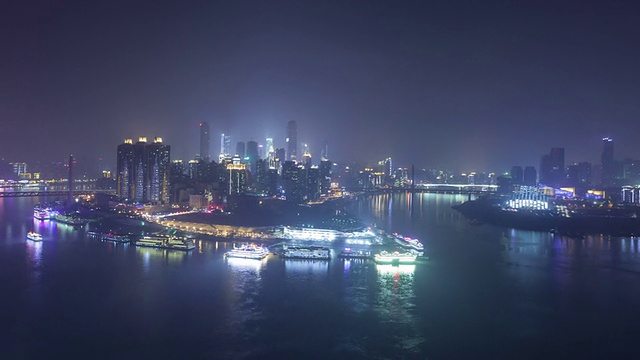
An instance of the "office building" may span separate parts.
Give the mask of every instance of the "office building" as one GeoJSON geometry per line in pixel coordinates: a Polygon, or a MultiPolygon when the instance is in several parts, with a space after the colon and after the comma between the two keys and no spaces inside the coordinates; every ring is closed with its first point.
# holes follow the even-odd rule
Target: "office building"
{"type": "Polygon", "coordinates": [[[200,130],[200,147],[199,158],[206,162],[210,162],[210,133],[209,124],[206,122],[202,122],[199,124],[200,130]]]}
{"type": "Polygon", "coordinates": [[[287,135],[286,140],[287,144],[288,160],[295,161],[297,160],[297,125],[296,121],[292,120],[287,122],[287,135]]]}

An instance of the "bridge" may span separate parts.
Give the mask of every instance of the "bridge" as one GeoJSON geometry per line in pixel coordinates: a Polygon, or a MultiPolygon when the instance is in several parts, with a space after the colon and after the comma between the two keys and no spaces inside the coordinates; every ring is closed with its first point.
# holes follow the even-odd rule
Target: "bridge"
{"type": "MultiPolygon", "coordinates": [[[[58,190],[49,191],[31,190],[20,190],[18,191],[0,191],[0,198],[7,197],[42,197],[46,196],[55,197],[65,197],[68,195],[68,191],[58,190]]],[[[73,193],[74,196],[87,195],[92,195],[98,193],[115,194],[115,190],[74,190],[73,193]]]]}
{"type": "Polygon", "coordinates": [[[398,187],[388,188],[366,189],[365,193],[382,193],[401,192],[424,193],[449,194],[477,194],[475,195],[493,193],[497,192],[498,186],[496,185],[486,185],[464,184],[416,184],[415,187],[398,187]]]}

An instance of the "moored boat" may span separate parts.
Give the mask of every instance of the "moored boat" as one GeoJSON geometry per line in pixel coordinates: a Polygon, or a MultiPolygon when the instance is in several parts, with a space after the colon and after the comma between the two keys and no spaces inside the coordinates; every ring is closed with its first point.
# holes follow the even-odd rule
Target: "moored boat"
{"type": "Polygon", "coordinates": [[[418,255],[413,254],[409,252],[403,253],[398,252],[400,251],[395,251],[391,253],[386,251],[383,251],[374,255],[375,262],[382,264],[414,264],[418,255]]]}
{"type": "Polygon", "coordinates": [[[260,260],[265,258],[269,253],[267,248],[259,245],[253,244],[244,244],[239,247],[235,247],[231,250],[225,253],[224,256],[228,258],[238,258],[253,259],[260,260]]]}
{"type": "Polygon", "coordinates": [[[101,239],[105,241],[108,241],[122,243],[129,243],[131,240],[129,236],[127,235],[119,234],[110,233],[102,235],[101,239]]]}
{"type": "Polygon", "coordinates": [[[394,233],[394,239],[396,243],[405,248],[413,249],[419,251],[424,251],[424,247],[422,243],[418,240],[407,236],[403,236],[396,233],[394,233]]]}
{"type": "Polygon", "coordinates": [[[167,235],[149,235],[139,238],[134,244],[137,246],[158,248],[174,250],[191,250],[195,248],[195,244],[192,240],[182,237],[173,236],[167,235]]]}
{"type": "Polygon", "coordinates": [[[284,248],[282,255],[283,258],[311,259],[319,259],[330,260],[330,249],[325,247],[313,246],[304,247],[302,246],[289,246],[284,248]]]}
{"type": "Polygon", "coordinates": [[[350,248],[345,248],[338,256],[339,258],[350,259],[369,259],[373,256],[372,255],[370,251],[357,250],[354,250],[350,248]]]}

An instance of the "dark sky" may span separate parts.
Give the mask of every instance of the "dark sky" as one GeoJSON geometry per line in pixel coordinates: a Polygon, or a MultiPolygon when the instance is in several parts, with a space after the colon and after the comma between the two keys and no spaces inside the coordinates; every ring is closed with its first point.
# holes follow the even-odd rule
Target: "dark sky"
{"type": "Polygon", "coordinates": [[[603,135],[615,139],[616,157],[640,157],[640,8],[631,1],[418,1],[153,1],[147,2],[127,1],[7,1],[0,8],[0,156],[8,160],[61,160],[70,154],[115,160],[115,148],[125,137],[162,136],[172,147],[172,158],[192,158],[198,150],[198,122],[209,121],[212,135],[212,153],[218,154],[220,132],[230,132],[234,150],[236,141],[274,137],[277,147],[284,147],[286,121],[297,120],[300,143],[308,142],[317,160],[322,141],[327,138],[332,159],[338,161],[357,160],[370,163],[390,155],[400,164],[467,170],[505,170],[516,164],[538,166],[540,156],[554,146],[566,147],[567,161],[598,161],[603,135]]]}

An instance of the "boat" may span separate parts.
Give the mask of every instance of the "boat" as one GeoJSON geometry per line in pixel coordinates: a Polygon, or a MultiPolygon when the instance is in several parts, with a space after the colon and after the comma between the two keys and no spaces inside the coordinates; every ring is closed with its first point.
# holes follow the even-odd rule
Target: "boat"
{"type": "Polygon", "coordinates": [[[131,240],[129,236],[120,234],[109,233],[107,234],[103,234],[101,238],[102,240],[120,243],[129,243],[131,240]]]}
{"type": "Polygon", "coordinates": [[[409,252],[403,253],[398,252],[400,251],[395,251],[391,253],[386,251],[383,251],[374,255],[374,259],[376,263],[385,264],[391,264],[395,265],[400,264],[414,264],[418,255],[413,254],[409,252]]]}
{"type": "Polygon", "coordinates": [[[26,235],[27,239],[34,241],[43,241],[43,236],[35,232],[31,231],[26,235]]]}
{"type": "Polygon", "coordinates": [[[191,250],[195,248],[195,244],[192,240],[182,237],[166,235],[148,235],[142,237],[135,242],[135,246],[158,248],[164,249],[179,250],[191,250]]]}
{"type": "Polygon", "coordinates": [[[239,247],[234,247],[231,251],[224,253],[225,258],[238,258],[253,259],[260,260],[265,258],[269,253],[268,248],[254,244],[244,244],[239,247]]]}
{"type": "Polygon", "coordinates": [[[366,228],[366,229],[350,231],[345,231],[343,232],[343,236],[348,239],[351,238],[375,238],[376,236],[375,232],[370,228],[366,228]]]}
{"type": "Polygon", "coordinates": [[[35,219],[42,220],[49,220],[51,217],[51,210],[47,208],[45,208],[35,207],[34,210],[33,215],[35,219]]]}
{"type": "Polygon", "coordinates": [[[298,246],[290,246],[284,248],[282,255],[283,258],[308,259],[317,259],[330,260],[330,249],[325,247],[311,246],[306,247],[298,246]]]}
{"type": "Polygon", "coordinates": [[[423,245],[419,240],[404,236],[394,233],[394,240],[401,246],[405,248],[408,248],[413,249],[419,251],[424,251],[424,247],[423,245]]]}
{"type": "Polygon", "coordinates": [[[51,219],[61,223],[64,223],[69,225],[78,226],[84,225],[88,223],[89,221],[88,219],[84,219],[76,217],[71,215],[61,214],[57,212],[53,212],[51,215],[51,219]]]}
{"type": "Polygon", "coordinates": [[[350,248],[345,248],[338,256],[339,258],[350,259],[369,259],[373,256],[372,255],[370,251],[354,250],[350,248]]]}
{"type": "Polygon", "coordinates": [[[343,233],[337,230],[327,229],[314,228],[300,227],[293,227],[285,226],[283,230],[284,237],[288,239],[299,240],[331,241],[343,236],[343,233]]]}

